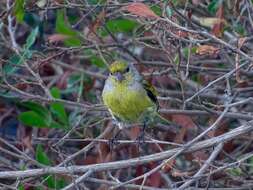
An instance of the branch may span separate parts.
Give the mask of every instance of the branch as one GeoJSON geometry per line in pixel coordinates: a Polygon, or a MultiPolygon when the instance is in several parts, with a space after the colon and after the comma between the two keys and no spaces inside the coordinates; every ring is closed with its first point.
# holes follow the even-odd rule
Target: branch
{"type": "Polygon", "coordinates": [[[178,188],[178,190],[182,190],[188,187],[201,176],[210,165],[215,159],[218,155],[222,149],[223,147],[223,143],[220,143],[214,150],[210,156],[206,161],[204,164],[199,170],[193,177],[194,178],[186,182],[178,188]]]}
{"type": "Polygon", "coordinates": [[[88,170],[85,174],[78,178],[74,180],[75,181],[62,189],[63,190],[70,190],[71,189],[83,181],[90,176],[93,172],[92,170],[88,170]]]}
{"type": "MultiPolygon", "coordinates": [[[[137,158],[119,161],[104,163],[87,165],[83,166],[77,166],[77,165],[66,167],[51,167],[39,169],[31,169],[23,171],[22,170],[18,171],[4,171],[0,172],[0,179],[12,179],[30,177],[34,176],[38,176],[46,174],[64,174],[83,173],[89,170],[93,170],[95,172],[125,168],[130,167],[137,167],[135,166],[148,163],[152,161],[158,161],[166,159],[172,156],[176,153],[185,148],[183,147],[179,148],[176,148],[162,152],[149,155],[137,158]]],[[[253,130],[253,120],[243,125],[224,134],[216,137],[199,142],[190,147],[184,152],[193,152],[205,148],[216,145],[217,144],[226,142],[239,136],[248,133],[253,130]]]]}
{"type": "MultiPolygon", "coordinates": [[[[11,15],[12,14],[8,14],[8,31],[9,33],[12,46],[12,49],[16,52],[18,52],[19,47],[16,41],[15,36],[15,27],[13,27],[13,19],[11,15]]],[[[8,13],[11,9],[11,5],[12,7],[10,0],[7,0],[6,5],[7,11],[8,13]]]]}
{"type": "MultiPolygon", "coordinates": [[[[214,115],[218,116],[223,112],[221,111],[213,111],[213,113],[210,113],[206,111],[198,110],[186,110],[168,109],[163,109],[159,110],[159,113],[168,114],[176,114],[189,115],[202,116],[214,115]]],[[[226,114],[225,112],[224,118],[242,119],[247,120],[252,120],[253,118],[253,114],[252,116],[247,114],[235,113],[231,112],[227,112],[226,114]]],[[[232,103],[231,105],[233,105],[232,103]]]]}

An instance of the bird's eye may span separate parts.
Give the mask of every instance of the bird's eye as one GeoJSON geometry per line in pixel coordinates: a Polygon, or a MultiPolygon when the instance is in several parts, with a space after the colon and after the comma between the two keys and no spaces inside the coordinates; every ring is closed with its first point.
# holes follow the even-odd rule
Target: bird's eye
{"type": "Polygon", "coordinates": [[[129,72],[130,68],[128,66],[125,71],[125,72],[129,72]]]}

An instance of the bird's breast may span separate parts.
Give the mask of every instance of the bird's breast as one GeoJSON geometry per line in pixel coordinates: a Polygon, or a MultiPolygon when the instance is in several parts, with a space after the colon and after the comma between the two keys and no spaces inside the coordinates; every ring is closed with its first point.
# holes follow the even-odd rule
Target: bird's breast
{"type": "Polygon", "coordinates": [[[145,111],[147,111],[149,108],[154,106],[153,104],[146,94],[145,90],[140,86],[136,85],[134,85],[128,86],[123,84],[113,85],[111,87],[110,83],[110,88],[105,86],[105,88],[103,92],[103,100],[106,106],[112,111],[113,115],[120,119],[124,121],[131,122],[133,122],[138,121],[145,111]]]}

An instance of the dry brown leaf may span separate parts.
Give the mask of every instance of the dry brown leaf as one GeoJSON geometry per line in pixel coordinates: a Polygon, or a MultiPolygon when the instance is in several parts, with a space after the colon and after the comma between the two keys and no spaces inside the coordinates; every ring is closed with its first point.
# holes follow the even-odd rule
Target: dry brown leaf
{"type": "Polygon", "coordinates": [[[194,172],[188,171],[186,171],[186,172],[175,169],[173,169],[173,171],[171,173],[173,177],[186,177],[187,176],[188,177],[194,174],[194,172]]]}
{"type": "Polygon", "coordinates": [[[105,10],[101,11],[98,15],[96,19],[89,28],[90,28],[90,30],[87,36],[90,36],[88,35],[92,32],[95,33],[99,27],[100,27],[103,22],[106,15],[105,11],[103,11],[105,10]]]}
{"type": "MultiPolygon", "coordinates": [[[[140,176],[143,175],[144,171],[144,166],[143,165],[140,165],[135,167],[136,169],[136,176],[140,176]]],[[[140,184],[138,185],[142,184],[142,179],[140,179],[136,181],[136,184],[140,184]]]]}
{"type": "Polygon", "coordinates": [[[174,33],[179,37],[180,37],[184,38],[189,36],[189,32],[181,31],[183,30],[179,30],[174,33]]]}
{"type": "Polygon", "coordinates": [[[179,132],[174,139],[174,142],[177,143],[184,143],[185,136],[186,138],[189,132],[190,134],[191,129],[196,129],[196,125],[195,124],[192,120],[191,117],[184,115],[172,115],[172,119],[171,120],[175,123],[181,126],[181,128],[179,132]]]}
{"type": "Polygon", "coordinates": [[[221,22],[215,23],[213,27],[212,28],[212,32],[215,36],[220,37],[222,37],[224,29],[225,24],[227,24],[225,20],[224,19],[224,9],[222,4],[217,11],[216,13],[216,17],[220,19],[221,21],[225,21],[223,22],[221,22]]]}
{"type": "Polygon", "coordinates": [[[215,24],[212,29],[212,34],[213,34],[217,37],[222,37],[223,32],[223,28],[224,24],[222,23],[217,23],[219,24],[215,24]]]}
{"type": "Polygon", "coordinates": [[[31,136],[29,135],[28,135],[22,139],[22,144],[27,148],[33,152],[34,152],[34,148],[33,148],[31,140],[31,136]]]}
{"type": "Polygon", "coordinates": [[[69,38],[70,36],[62,34],[53,34],[49,36],[48,39],[49,43],[60,42],[64,41],[64,40],[69,38]]]}
{"type": "Polygon", "coordinates": [[[20,90],[26,90],[28,86],[28,84],[24,83],[19,83],[14,86],[20,90]]]}
{"type": "Polygon", "coordinates": [[[140,134],[140,130],[141,130],[139,126],[133,126],[135,127],[131,127],[129,135],[131,140],[135,140],[139,135],[140,134]]]}
{"type": "Polygon", "coordinates": [[[59,78],[59,80],[57,80],[56,85],[59,89],[66,89],[67,88],[67,84],[68,78],[71,73],[70,71],[66,71],[66,72],[62,74],[59,78]]]}
{"type": "Polygon", "coordinates": [[[239,38],[238,43],[238,48],[240,49],[243,45],[247,39],[246,37],[242,37],[244,38],[239,38]]]}
{"type": "Polygon", "coordinates": [[[195,160],[199,163],[200,163],[204,160],[207,160],[208,159],[208,155],[204,150],[201,150],[197,151],[193,153],[192,154],[195,160]]]}
{"type": "Polygon", "coordinates": [[[175,138],[174,137],[174,142],[176,143],[180,143],[178,144],[182,143],[180,144],[184,143],[184,139],[188,130],[187,129],[186,127],[182,127],[179,132],[179,134],[178,132],[175,138]]]}
{"type": "Polygon", "coordinates": [[[196,51],[197,54],[201,55],[205,55],[205,54],[209,55],[213,55],[218,53],[219,50],[220,49],[213,46],[207,45],[202,45],[198,47],[196,51]]]}
{"type": "Polygon", "coordinates": [[[60,4],[64,4],[64,0],[54,0],[54,2],[53,0],[54,4],[59,5],[60,4]]]}
{"type": "Polygon", "coordinates": [[[172,115],[172,121],[185,128],[196,128],[196,126],[194,122],[192,121],[191,117],[184,115],[172,115]]]}
{"type": "Polygon", "coordinates": [[[126,10],[131,13],[135,15],[147,18],[159,18],[159,16],[154,13],[148,6],[142,3],[132,3],[128,5],[123,7],[122,10],[126,10]]]}
{"type": "MultiPolygon", "coordinates": [[[[158,187],[160,186],[162,181],[160,172],[159,171],[155,171],[157,172],[152,173],[149,177],[147,181],[147,185],[153,187],[158,187]]],[[[151,162],[149,165],[150,165],[150,169],[152,169],[156,167],[157,165],[155,163],[151,162]]]]}
{"type": "Polygon", "coordinates": [[[212,27],[211,28],[216,24],[225,24],[227,23],[225,19],[217,18],[209,17],[205,17],[207,18],[200,18],[200,21],[199,21],[201,25],[208,27],[212,27]]]}

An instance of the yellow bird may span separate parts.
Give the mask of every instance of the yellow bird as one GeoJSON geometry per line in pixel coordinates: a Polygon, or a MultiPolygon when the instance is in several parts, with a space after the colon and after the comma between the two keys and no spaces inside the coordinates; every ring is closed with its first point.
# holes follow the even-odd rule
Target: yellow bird
{"type": "Polygon", "coordinates": [[[105,105],[106,105],[114,120],[116,120],[120,129],[121,129],[128,124],[139,123],[143,124],[144,128],[148,122],[152,121],[157,112],[158,107],[157,94],[153,86],[143,79],[143,78],[133,65],[127,63],[123,61],[115,61],[109,66],[110,73],[105,83],[104,88],[102,94],[102,98],[105,105]]]}

